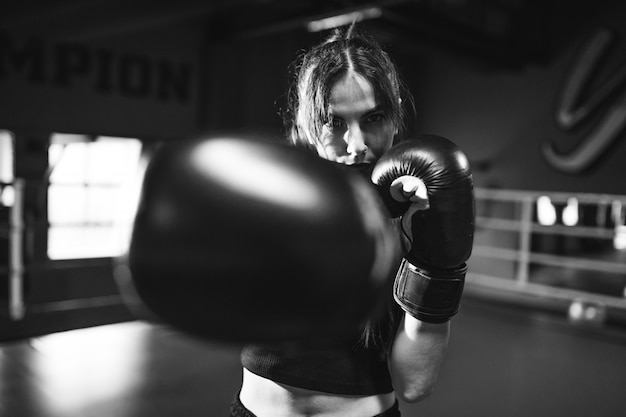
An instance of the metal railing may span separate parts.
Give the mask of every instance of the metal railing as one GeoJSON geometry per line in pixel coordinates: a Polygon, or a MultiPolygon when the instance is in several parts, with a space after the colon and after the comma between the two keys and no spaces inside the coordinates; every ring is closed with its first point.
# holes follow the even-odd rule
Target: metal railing
{"type": "Polygon", "coordinates": [[[515,298],[529,302],[555,303],[564,306],[582,302],[592,303],[601,308],[617,309],[626,312],[626,254],[625,195],[507,190],[478,188],[475,191],[477,212],[475,244],[467,278],[467,290],[505,299],[515,298]],[[541,197],[548,197],[558,215],[554,223],[547,225],[540,222],[537,203],[541,197]],[[559,211],[572,201],[576,202],[574,209],[581,218],[573,224],[565,224],[558,217],[559,211]],[[579,247],[574,251],[568,250],[567,243],[597,241],[593,246],[603,248],[600,255],[595,251],[586,252],[579,247]],[[566,243],[556,250],[545,250],[541,243],[552,240],[566,243]],[[610,281],[611,291],[593,289],[600,276],[605,283],[610,281]],[[574,278],[578,285],[569,285],[568,279],[554,280],[558,276],[574,278]],[[494,268],[493,264],[499,264],[501,268],[494,268]]]}
{"type": "Polygon", "coordinates": [[[8,205],[9,212],[8,225],[3,225],[3,229],[7,231],[8,243],[8,264],[5,269],[1,264],[0,267],[8,276],[7,284],[8,302],[8,309],[9,317],[14,320],[19,320],[23,318],[25,313],[25,307],[23,290],[24,282],[24,267],[23,246],[24,224],[23,208],[25,181],[22,179],[14,179],[13,183],[0,183],[0,188],[6,196],[7,191],[11,191],[12,198],[8,205]]]}

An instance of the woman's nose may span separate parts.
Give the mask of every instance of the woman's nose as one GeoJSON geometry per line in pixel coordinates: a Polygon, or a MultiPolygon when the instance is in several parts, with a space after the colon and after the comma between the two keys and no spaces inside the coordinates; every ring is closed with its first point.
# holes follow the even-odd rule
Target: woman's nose
{"type": "Polygon", "coordinates": [[[360,154],[366,151],[367,147],[365,143],[363,133],[358,127],[354,128],[350,127],[346,132],[347,154],[360,154]]]}

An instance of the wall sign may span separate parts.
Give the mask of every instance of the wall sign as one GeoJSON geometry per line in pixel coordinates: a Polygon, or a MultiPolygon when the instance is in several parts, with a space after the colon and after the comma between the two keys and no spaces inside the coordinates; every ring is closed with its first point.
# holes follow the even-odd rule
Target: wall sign
{"type": "Polygon", "coordinates": [[[117,95],[136,98],[184,103],[189,100],[192,86],[192,66],[187,63],[154,58],[146,55],[120,52],[79,43],[65,43],[49,44],[38,38],[28,38],[19,42],[6,33],[0,31],[0,82],[18,80],[33,85],[55,86],[62,89],[87,88],[97,94],[117,95]]]}

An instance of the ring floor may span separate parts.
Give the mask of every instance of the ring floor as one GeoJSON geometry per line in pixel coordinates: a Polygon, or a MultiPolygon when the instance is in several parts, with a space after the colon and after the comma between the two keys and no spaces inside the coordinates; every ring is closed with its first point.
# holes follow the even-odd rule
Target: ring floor
{"type": "MultiPolygon", "coordinates": [[[[237,390],[241,379],[237,347],[211,343],[187,337],[162,326],[133,321],[64,332],[0,344],[0,417],[200,417],[227,416],[229,403],[237,390]]],[[[626,331],[576,326],[561,318],[467,297],[461,312],[454,320],[449,352],[435,392],[421,403],[400,405],[404,417],[501,416],[513,417],[544,416],[549,417],[626,416],[626,331]]]]}

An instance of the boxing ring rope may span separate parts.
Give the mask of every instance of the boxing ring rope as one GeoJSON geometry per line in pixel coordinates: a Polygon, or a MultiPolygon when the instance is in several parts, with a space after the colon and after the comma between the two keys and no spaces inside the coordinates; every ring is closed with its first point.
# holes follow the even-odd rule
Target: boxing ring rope
{"type": "Polygon", "coordinates": [[[594,303],[601,308],[611,308],[626,312],[626,287],[622,296],[616,296],[532,281],[530,266],[565,268],[576,271],[590,273],[589,279],[593,279],[593,273],[611,274],[626,283],[626,247],[615,248],[616,260],[594,259],[562,253],[555,254],[543,253],[532,246],[532,237],[539,235],[608,240],[620,238],[626,240],[625,212],[626,196],[605,194],[552,192],[509,190],[477,188],[475,192],[477,204],[477,238],[474,245],[472,259],[484,262],[497,261],[509,262],[514,271],[510,278],[472,270],[471,263],[467,278],[467,291],[507,300],[524,300],[532,304],[537,302],[550,303],[568,308],[573,303],[583,300],[588,303],[594,303]],[[597,206],[596,226],[555,224],[542,226],[535,219],[535,206],[539,198],[546,196],[555,204],[567,203],[574,197],[579,204],[597,206]],[[481,243],[481,235],[498,232],[518,234],[516,239],[511,238],[512,248],[481,243]],[[506,205],[513,213],[512,218],[499,217],[488,211],[498,206],[506,205]],[[605,214],[608,208],[611,212],[610,218],[605,214]]]}
{"type": "Polygon", "coordinates": [[[14,192],[14,200],[10,210],[9,227],[9,315],[12,320],[19,320],[23,318],[25,314],[25,309],[23,289],[24,274],[23,251],[23,234],[24,230],[23,207],[25,181],[22,179],[15,178],[12,185],[14,192]]]}

